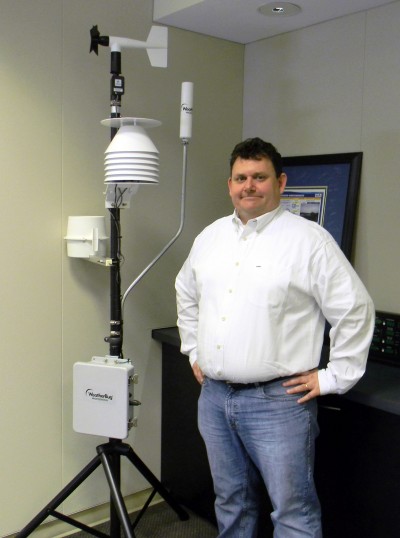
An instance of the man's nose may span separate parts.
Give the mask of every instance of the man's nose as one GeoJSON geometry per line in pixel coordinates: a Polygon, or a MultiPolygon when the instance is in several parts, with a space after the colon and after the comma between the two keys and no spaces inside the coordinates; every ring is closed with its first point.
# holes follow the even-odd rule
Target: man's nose
{"type": "Polygon", "coordinates": [[[248,176],[245,181],[243,185],[245,190],[253,190],[255,187],[255,181],[253,177],[252,176],[248,176]]]}

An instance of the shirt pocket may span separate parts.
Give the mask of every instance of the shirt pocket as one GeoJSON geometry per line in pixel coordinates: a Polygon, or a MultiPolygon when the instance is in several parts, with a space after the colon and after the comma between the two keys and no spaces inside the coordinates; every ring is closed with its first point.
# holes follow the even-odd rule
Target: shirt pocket
{"type": "Polygon", "coordinates": [[[267,262],[256,262],[247,268],[246,274],[247,284],[247,299],[251,305],[262,308],[266,308],[278,313],[282,310],[286,302],[288,294],[290,282],[290,271],[286,268],[280,267],[267,262]]]}

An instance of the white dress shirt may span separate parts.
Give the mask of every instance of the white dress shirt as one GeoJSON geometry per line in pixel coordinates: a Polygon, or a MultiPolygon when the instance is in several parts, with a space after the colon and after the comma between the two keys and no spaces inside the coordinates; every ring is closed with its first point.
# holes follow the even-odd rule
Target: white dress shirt
{"type": "Polygon", "coordinates": [[[178,318],[182,353],[189,355],[191,364],[196,361],[204,374],[210,378],[245,383],[270,380],[279,377],[292,375],[318,367],[320,360],[326,318],[331,325],[330,338],[331,345],[328,366],[318,372],[321,394],[347,392],[360,378],[364,372],[374,326],[374,310],[371,298],[349,262],[330,234],[319,225],[279,208],[250,221],[244,226],[236,215],[222,218],[205,228],[196,239],[189,255],[176,279],[178,318]]]}

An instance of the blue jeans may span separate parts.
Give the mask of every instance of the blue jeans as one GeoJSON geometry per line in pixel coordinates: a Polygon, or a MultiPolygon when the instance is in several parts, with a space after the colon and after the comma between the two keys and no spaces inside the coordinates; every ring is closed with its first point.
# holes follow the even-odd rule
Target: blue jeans
{"type": "Polygon", "coordinates": [[[271,516],[274,527],[274,538],[322,538],[320,507],[313,480],[315,438],[319,432],[317,421],[317,405],[315,399],[306,404],[297,404],[300,395],[287,395],[281,380],[257,387],[235,390],[223,381],[217,381],[206,378],[202,387],[198,409],[199,428],[206,445],[216,498],[215,506],[220,538],[256,538],[259,512],[259,497],[256,486],[260,475],[266,486],[273,508],[271,516]]]}

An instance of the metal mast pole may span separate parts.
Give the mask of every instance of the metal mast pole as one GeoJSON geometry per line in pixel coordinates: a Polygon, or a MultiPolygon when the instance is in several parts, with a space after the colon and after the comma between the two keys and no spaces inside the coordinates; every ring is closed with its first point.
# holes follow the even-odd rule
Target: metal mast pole
{"type": "MultiPolygon", "coordinates": [[[[110,335],[104,339],[109,343],[109,354],[112,356],[122,357],[123,331],[123,326],[121,300],[121,284],[120,263],[121,241],[120,210],[117,206],[117,197],[114,206],[109,208],[110,216],[110,255],[112,262],[110,269],[110,335]]],[[[119,118],[121,114],[121,98],[124,92],[124,80],[121,74],[121,51],[111,51],[111,60],[110,103],[111,107],[110,118],[119,118]]],[[[110,498],[110,534],[111,538],[120,538],[121,527],[117,511],[112,496],[110,498]]],[[[120,488],[121,480],[121,465],[119,452],[110,454],[110,462],[112,471],[117,487],[120,488]]],[[[111,127],[111,141],[119,129],[111,127]]],[[[110,439],[110,443],[117,445],[122,443],[122,440],[110,439]]]]}

